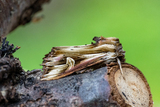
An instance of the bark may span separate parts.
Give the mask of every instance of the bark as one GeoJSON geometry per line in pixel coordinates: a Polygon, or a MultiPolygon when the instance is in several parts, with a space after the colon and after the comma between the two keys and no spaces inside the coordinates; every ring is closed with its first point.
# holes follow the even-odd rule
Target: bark
{"type": "Polygon", "coordinates": [[[41,81],[37,79],[41,74],[40,70],[35,73],[29,75],[26,79],[25,84],[14,86],[15,90],[11,89],[13,90],[11,95],[7,96],[8,97],[12,95],[13,96],[9,103],[5,105],[5,103],[0,106],[9,106],[7,107],[14,106],[21,106],[34,107],[43,106],[50,107],[48,106],[59,107],[107,107],[109,106],[114,107],[118,107],[117,102],[111,100],[110,89],[109,83],[108,82],[105,77],[107,73],[107,68],[105,67],[100,69],[93,71],[95,72],[90,72],[86,74],[82,74],[78,75],[70,76],[69,77],[53,81],[41,81]],[[18,101],[16,100],[19,99],[18,101]]]}
{"type": "MultiPolygon", "coordinates": [[[[116,85],[114,78],[115,73],[119,71],[119,67],[116,63],[101,67],[91,72],[76,75],[74,74],[67,77],[56,80],[48,81],[41,81],[40,78],[42,76],[43,72],[40,71],[42,70],[37,70],[29,71],[25,73],[21,68],[19,63],[14,63],[17,61],[9,61],[9,63],[1,63],[4,61],[0,61],[1,68],[6,67],[6,72],[1,72],[1,78],[4,77],[1,81],[0,87],[1,91],[0,100],[0,106],[3,107],[7,106],[8,107],[40,107],[95,107],[132,107],[132,105],[131,104],[127,102],[130,98],[125,91],[129,90],[125,90],[122,95],[119,89],[116,85]],[[9,74],[6,78],[5,73],[9,74]],[[19,68],[15,70],[12,70],[16,68],[19,68]],[[5,66],[7,65],[11,65],[9,66],[5,66]]],[[[121,65],[124,68],[129,68],[135,70],[142,79],[144,82],[148,92],[149,100],[142,101],[142,105],[144,104],[144,106],[139,106],[140,107],[152,107],[152,97],[151,95],[149,86],[145,78],[141,72],[136,68],[129,64],[125,64],[125,63],[121,65]]],[[[130,101],[134,105],[139,104],[136,102],[130,101]]],[[[136,99],[140,99],[137,96],[136,99]]],[[[132,86],[128,86],[126,87],[130,87],[132,86]]],[[[11,60],[13,60],[12,57],[11,60]]]]}
{"type": "Polygon", "coordinates": [[[49,1],[50,0],[0,0],[0,37],[5,36],[10,32],[20,25],[23,25],[31,21],[32,18],[34,14],[42,9],[42,4],[43,4],[49,1]]]}

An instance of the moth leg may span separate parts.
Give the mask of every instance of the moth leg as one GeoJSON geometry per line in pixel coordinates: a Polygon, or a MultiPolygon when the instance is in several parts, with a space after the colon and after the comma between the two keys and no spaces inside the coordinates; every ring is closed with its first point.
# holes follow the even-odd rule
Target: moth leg
{"type": "Polygon", "coordinates": [[[123,72],[120,60],[119,59],[118,57],[117,60],[117,61],[119,65],[122,76],[124,80],[126,80],[124,76],[123,77],[123,72]]]}
{"type": "Polygon", "coordinates": [[[123,72],[120,60],[118,59],[120,58],[117,58],[117,62],[119,65],[122,76],[123,74],[123,72]]]}

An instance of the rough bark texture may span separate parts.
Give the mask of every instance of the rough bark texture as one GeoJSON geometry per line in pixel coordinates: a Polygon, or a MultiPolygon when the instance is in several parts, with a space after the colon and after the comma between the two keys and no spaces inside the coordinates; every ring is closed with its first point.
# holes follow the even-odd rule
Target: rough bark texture
{"type": "MultiPolygon", "coordinates": [[[[40,78],[41,77],[43,72],[41,70],[37,70],[29,71],[25,73],[21,68],[18,61],[18,64],[16,58],[12,58],[9,60],[1,58],[0,62],[1,68],[6,68],[5,72],[1,72],[1,76],[2,80],[0,82],[0,91],[1,89],[0,98],[0,106],[3,107],[38,107],[131,107],[131,105],[127,104],[125,98],[121,96],[115,84],[114,77],[115,72],[119,69],[118,65],[114,63],[114,66],[107,67],[100,67],[100,68],[93,71],[81,74],[74,75],[74,74],[67,77],[56,80],[48,81],[41,81],[40,78]],[[8,63],[4,63],[2,60],[8,61],[8,63]]],[[[149,96],[150,98],[149,107],[153,106],[152,96],[151,95],[149,86],[145,78],[142,73],[138,71],[142,77],[150,94],[149,96]]],[[[130,67],[133,69],[138,69],[129,64],[122,64],[123,67],[130,67]]],[[[124,92],[124,94],[122,94],[126,97],[124,92]]]]}
{"type": "Polygon", "coordinates": [[[43,8],[41,8],[43,3],[50,1],[48,0],[0,0],[0,37],[5,36],[11,31],[13,30],[20,25],[23,25],[29,22],[30,22],[30,21],[35,13],[41,10],[43,8]]]}
{"type": "MultiPolygon", "coordinates": [[[[21,82],[12,86],[11,87],[9,83],[5,87],[7,91],[6,96],[3,100],[1,98],[1,102],[0,106],[7,106],[9,107],[14,106],[18,107],[19,106],[35,107],[42,106],[51,107],[49,106],[56,107],[118,107],[118,106],[117,102],[112,100],[110,91],[110,87],[106,77],[107,73],[107,67],[104,67],[99,69],[92,72],[76,75],[71,76],[57,80],[49,81],[42,81],[38,80],[39,78],[42,74],[42,72],[38,71],[35,70],[34,73],[28,74],[30,73],[28,73],[24,82],[24,84],[20,84],[21,82]],[[6,100],[7,103],[3,102],[6,100]]],[[[1,84],[1,88],[4,87],[4,84],[1,84]]]]}

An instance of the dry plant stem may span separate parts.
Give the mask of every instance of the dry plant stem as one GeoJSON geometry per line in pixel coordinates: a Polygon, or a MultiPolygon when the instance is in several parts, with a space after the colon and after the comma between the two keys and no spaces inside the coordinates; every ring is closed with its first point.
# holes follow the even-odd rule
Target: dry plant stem
{"type": "Polygon", "coordinates": [[[94,40],[97,42],[90,45],[75,46],[57,47],[53,47],[51,52],[49,54],[48,53],[44,59],[43,64],[42,62],[44,73],[45,73],[41,80],[49,80],[58,79],[66,76],[71,74],[75,72],[86,68],[96,64],[99,63],[104,62],[107,64],[108,64],[117,60],[120,62],[117,58],[121,58],[122,63],[124,60],[124,53],[125,53],[122,48],[122,46],[119,42],[119,40],[120,39],[111,37],[109,38],[100,37],[96,37],[92,40],[94,40]],[[67,57],[69,57],[73,59],[75,63],[75,66],[69,69],[63,68],[65,69],[58,68],[54,66],[60,65],[64,65],[67,57]],[[60,72],[55,72],[53,71],[58,71],[60,72]],[[54,74],[55,75],[50,75],[50,74],[54,74]],[[53,72],[55,73],[49,73],[52,72],[53,72]],[[48,75],[47,77],[45,76],[48,75]]]}

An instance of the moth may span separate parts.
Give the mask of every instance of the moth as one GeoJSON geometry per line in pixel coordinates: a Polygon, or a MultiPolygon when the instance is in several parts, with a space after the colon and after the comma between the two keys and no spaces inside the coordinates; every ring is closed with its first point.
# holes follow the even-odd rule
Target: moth
{"type": "Polygon", "coordinates": [[[43,67],[44,73],[41,79],[42,80],[52,80],[59,79],[63,77],[67,76],[75,72],[86,69],[87,68],[95,65],[101,63],[109,64],[109,63],[118,61],[119,62],[123,62],[124,60],[125,52],[122,48],[122,46],[118,38],[113,37],[109,37],[107,38],[100,36],[102,37],[95,37],[92,39],[96,42],[88,45],[74,46],[67,46],[57,47],[53,47],[49,53],[45,55],[45,56],[43,59],[43,63],[41,64],[43,67]]]}

